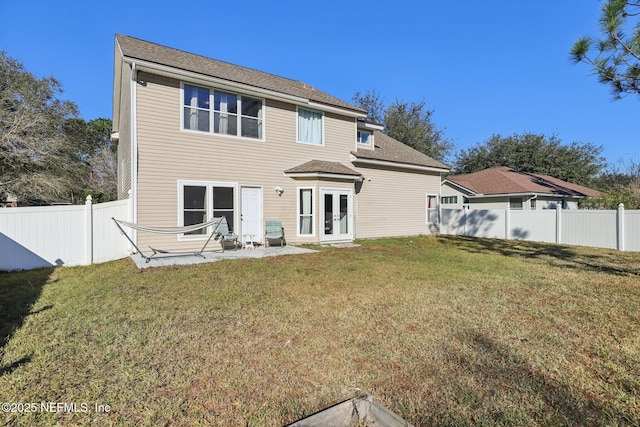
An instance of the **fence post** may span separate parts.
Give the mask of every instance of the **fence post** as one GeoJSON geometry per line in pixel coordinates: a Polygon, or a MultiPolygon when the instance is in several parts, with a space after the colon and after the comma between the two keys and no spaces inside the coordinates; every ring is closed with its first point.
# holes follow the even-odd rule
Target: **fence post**
{"type": "Polygon", "coordinates": [[[624,203],[619,203],[617,211],[617,246],[618,250],[623,251],[625,250],[624,237],[625,234],[624,229],[624,203]]]}
{"type": "Polygon", "coordinates": [[[508,240],[510,239],[510,208],[506,208],[508,209],[505,209],[505,239],[508,240]]]}
{"type": "Polygon", "coordinates": [[[562,229],[561,225],[562,213],[562,208],[561,204],[556,204],[556,244],[560,244],[562,241],[562,229]]]}
{"type": "Polygon", "coordinates": [[[93,262],[93,216],[92,195],[87,195],[85,203],[85,265],[91,265],[93,262]]]}

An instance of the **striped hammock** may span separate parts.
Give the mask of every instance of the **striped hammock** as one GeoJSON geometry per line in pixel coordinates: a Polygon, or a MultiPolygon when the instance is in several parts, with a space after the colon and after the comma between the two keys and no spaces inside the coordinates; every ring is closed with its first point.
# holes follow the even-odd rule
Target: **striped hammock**
{"type": "Polygon", "coordinates": [[[192,232],[214,225],[219,225],[223,219],[226,221],[225,217],[219,217],[206,222],[187,226],[177,227],[148,226],[147,226],[112,218],[116,222],[132,229],[158,234],[184,234],[192,232]]]}
{"type": "MultiPolygon", "coordinates": [[[[214,236],[218,236],[218,231],[221,225],[226,223],[226,217],[219,217],[203,223],[180,227],[146,226],[112,218],[112,219],[121,232],[143,258],[148,262],[159,254],[168,254],[161,256],[181,255],[186,255],[190,254],[202,257],[204,258],[203,252],[209,242],[214,236]],[[145,255],[131,238],[121,227],[124,226],[135,230],[159,234],[181,234],[193,232],[210,226],[214,226],[213,230],[199,251],[179,252],[172,252],[160,249],[149,247],[153,253],[152,255],[145,255]]],[[[224,243],[221,239],[222,250],[224,253],[224,243]]]]}

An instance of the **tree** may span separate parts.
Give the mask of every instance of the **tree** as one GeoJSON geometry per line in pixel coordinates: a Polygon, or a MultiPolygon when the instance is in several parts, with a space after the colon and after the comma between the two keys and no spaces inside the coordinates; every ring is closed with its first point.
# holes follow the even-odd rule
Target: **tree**
{"type": "Polygon", "coordinates": [[[78,178],[77,184],[73,193],[83,197],[91,193],[95,202],[103,202],[117,199],[117,144],[111,142],[110,135],[112,124],[110,119],[102,118],[86,121],[80,118],[73,118],[66,121],[64,127],[68,138],[71,151],[69,155],[75,159],[77,171],[82,175],[78,178]]]}
{"type": "Polygon", "coordinates": [[[387,107],[385,105],[376,91],[368,91],[363,94],[359,92],[355,93],[353,99],[354,103],[369,113],[368,120],[385,126],[384,132],[391,137],[437,160],[444,161],[451,155],[454,147],[452,142],[445,137],[443,129],[437,128],[433,121],[434,110],[427,110],[425,100],[418,103],[408,103],[397,100],[387,107]]]}
{"type": "Polygon", "coordinates": [[[621,160],[615,165],[610,166],[594,180],[593,186],[601,192],[601,197],[587,199],[581,202],[581,207],[593,209],[616,209],[620,203],[624,204],[626,209],[640,209],[640,163],[631,160],[623,161],[621,160]]]}
{"type": "Polygon", "coordinates": [[[633,24],[628,22],[628,18],[640,16],[640,1],[618,0],[608,0],[602,5],[600,23],[603,38],[596,43],[591,37],[580,37],[571,50],[571,61],[575,64],[582,62],[591,65],[594,73],[598,76],[601,83],[609,84],[614,98],[618,99],[627,94],[635,94],[640,95],[640,22],[636,23],[634,28],[630,28],[633,24]],[[631,30],[630,37],[625,33],[626,28],[631,30]]]}
{"type": "Polygon", "coordinates": [[[358,91],[353,95],[353,100],[357,106],[368,112],[367,121],[377,124],[383,124],[384,120],[386,107],[378,92],[373,90],[362,93],[358,91]]]}
{"type": "Polygon", "coordinates": [[[453,143],[444,136],[444,131],[437,128],[433,122],[432,117],[435,110],[426,110],[424,100],[419,103],[404,103],[397,100],[386,109],[385,118],[386,133],[393,138],[437,160],[443,161],[449,156],[453,149],[453,143]]]}
{"type": "Polygon", "coordinates": [[[8,56],[3,50],[0,54],[0,197],[12,194],[22,200],[31,198],[47,200],[61,197],[74,202],[83,201],[86,194],[92,194],[97,202],[117,199],[116,158],[117,147],[110,142],[111,120],[100,118],[88,122],[78,117],[77,106],[69,101],[62,101],[58,97],[62,92],[61,84],[52,77],[39,79],[27,71],[19,61],[8,56]]]}
{"type": "Polygon", "coordinates": [[[476,172],[487,168],[505,166],[521,171],[549,175],[570,182],[583,185],[589,185],[593,178],[597,176],[605,165],[605,160],[601,155],[603,148],[589,143],[583,144],[574,142],[569,145],[563,145],[560,139],[555,136],[550,137],[529,133],[521,135],[516,134],[508,137],[503,137],[497,134],[492,136],[484,143],[459,152],[456,156],[452,169],[454,174],[463,174],[476,172]]]}
{"type": "Polygon", "coordinates": [[[47,198],[64,197],[68,195],[68,189],[73,186],[74,178],[69,172],[71,166],[69,163],[67,141],[63,126],[66,120],[77,115],[77,107],[73,102],[58,100],[58,95],[62,92],[60,83],[52,77],[39,79],[25,70],[20,62],[6,55],[5,51],[0,51],[0,193],[11,193],[20,198],[47,198]]]}

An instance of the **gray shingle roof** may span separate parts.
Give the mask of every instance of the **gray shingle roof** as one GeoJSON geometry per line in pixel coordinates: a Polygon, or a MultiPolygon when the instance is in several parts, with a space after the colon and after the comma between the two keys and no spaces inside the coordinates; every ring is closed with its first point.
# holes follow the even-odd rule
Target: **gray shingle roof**
{"type": "Polygon", "coordinates": [[[285,174],[302,173],[318,173],[342,175],[347,175],[359,177],[361,174],[338,162],[334,162],[317,160],[312,160],[284,171],[285,174]]]}
{"type": "Polygon", "coordinates": [[[374,131],[374,150],[363,148],[350,152],[359,159],[376,160],[427,167],[438,168],[449,170],[448,166],[398,141],[379,131],[374,131]]]}
{"type": "Polygon", "coordinates": [[[303,98],[319,103],[366,114],[366,111],[317,89],[310,85],[300,81],[293,80],[267,73],[221,61],[149,42],[128,36],[117,34],[116,40],[124,56],[133,59],[141,60],[203,75],[228,80],[234,82],[303,98]]]}

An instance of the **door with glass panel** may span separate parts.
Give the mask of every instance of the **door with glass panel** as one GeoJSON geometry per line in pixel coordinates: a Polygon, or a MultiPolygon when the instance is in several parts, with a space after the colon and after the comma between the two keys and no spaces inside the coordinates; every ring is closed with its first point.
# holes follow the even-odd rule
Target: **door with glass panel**
{"type": "Polygon", "coordinates": [[[326,242],[333,241],[349,241],[353,240],[353,224],[352,201],[352,191],[343,189],[321,189],[320,193],[321,211],[321,240],[326,242]]]}

